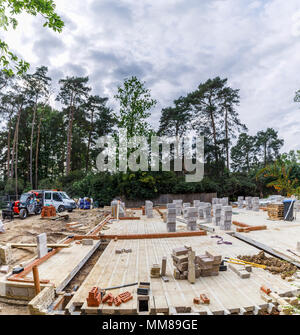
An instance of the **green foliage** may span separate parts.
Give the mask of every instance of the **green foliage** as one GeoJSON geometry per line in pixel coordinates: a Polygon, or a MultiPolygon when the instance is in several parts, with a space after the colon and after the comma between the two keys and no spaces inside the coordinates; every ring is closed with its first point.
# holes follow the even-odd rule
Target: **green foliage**
{"type": "MultiPolygon", "coordinates": [[[[35,16],[39,14],[43,17],[45,21],[43,26],[48,27],[54,31],[61,32],[63,28],[64,23],[55,11],[55,3],[51,0],[28,0],[24,1],[16,0],[0,0],[0,27],[6,31],[11,27],[16,30],[18,23],[16,16],[22,13],[26,13],[35,16]]],[[[7,75],[11,76],[15,73],[21,75],[29,69],[29,64],[23,60],[18,58],[14,53],[9,50],[9,47],[6,42],[0,39],[0,66],[7,75]]]]}
{"type": "Polygon", "coordinates": [[[273,180],[267,183],[267,187],[272,187],[283,195],[291,196],[295,193],[297,188],[299,184],[299,180],[296,178],[291,178],[292,166],[287,164],[279,157],[273,164],[270,164],[258,171],[257,176],[263,175],[265,177],[269,177],[273,180]]]}
{"type": "Polygon", "coordinates": [[[119,115],[115,115],[115,117],[118,121],[118,128],[127,128],[127,136],[130,138],[134,136],[146,136],[149,134],[150,130],[149,124],[145,120],[151,115],[149,111],[155,106],[157,102],[151,97],[151,93],[149,89],[145,88],[145,83],[140,81],[137,77],[134,76],[124,81],[123,86],[118,86],[118,93],[114,96],[119,102],[120,106],[119,115]]]}

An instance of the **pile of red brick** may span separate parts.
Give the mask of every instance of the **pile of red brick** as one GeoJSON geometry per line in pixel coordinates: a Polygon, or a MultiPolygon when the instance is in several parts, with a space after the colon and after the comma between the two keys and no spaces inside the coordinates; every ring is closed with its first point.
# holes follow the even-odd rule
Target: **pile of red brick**
{"type": "Polygon", "coordinates": [[[206,294],[200,294],[200,297],[195,297],[194,300],[194,304],[210,304],[210,300],[207,296],[206,294]]]}
{"type": "Polygon", "coordinates": [[[56,215],[56,208],[53,206],[44,206],[42,209],[41,216],[42,218],[49,217],[55,217],[56,215]]]}
{"type": "Polygon", "coordinates": [[[101,292],[99,288],[97,287],[93,287],[91,291],[90,290],[89,295],[87,299],[87,303],[88,307],[98,307],[100,305],[101,301],[101,292]]]}
{"type": "MultiPolygon", "coordinates": [[[[214,255],[210,252],[206,251],[205,255],[200,255],[195,257],[195,278],[210,276],[217,276],[219,273],[219,268],[222,261],[222,257],[218,255],[214,255]]],[[[188,279],[188,253],[191,248],[187,247],[177,248],[173,249],[172,257],[173,259],[173,265],[175,266],[174,273],[174,279],[188,279]]]]}
{"type": "Polygon", "coordinates": [[[93,287],[93,289],[89,292],[89,296],[87,299],[87,303],[88,307],[98,307],[102,301],[103,304],[107,303],[109,306],[116,305],[114,306],[119,306],[123,303],[125,303],[132,299],[133,299],[133,297],[130,292],[127,291],[118,295],[114,297],[112,293],[105,294],[101,300],[101,292],[99,288],[95,287],[93,287]]]}

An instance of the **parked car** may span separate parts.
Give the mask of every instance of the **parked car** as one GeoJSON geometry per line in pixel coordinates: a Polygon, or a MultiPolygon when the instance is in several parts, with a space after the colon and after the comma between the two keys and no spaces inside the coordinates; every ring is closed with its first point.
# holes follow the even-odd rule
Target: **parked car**
{"type": "Polygon", "coordinates": [[[46,206],[53,205],[56,209],[57,212],[62,212],[66,210],[69,212],[71,212],[76,208],[76,204],[74,200],[69,197],[66,192],[60,191],[49,190],[45,190],[44,193],[44,206],[46,206]]]}

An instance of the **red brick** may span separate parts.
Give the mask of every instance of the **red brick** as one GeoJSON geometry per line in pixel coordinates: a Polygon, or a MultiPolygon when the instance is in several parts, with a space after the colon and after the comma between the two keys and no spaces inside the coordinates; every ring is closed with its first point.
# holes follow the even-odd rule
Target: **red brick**
{"type": "Polygon", "coordinates": [[[118,296],[117,295],[114,299],[114,303],[117,307],[118,306],[122,304],[122,301],[120,297],[118,296]]]}
{"type": "Polygon", "coordinates": [[[195,305],[196,304],[200,304],[201,303],[200,298],[195,297],[193,301],[195,305]]]}
{"type": "Polygon", "coordinates": [[[205,295],[207,294],[202,294],[201,293],[200,298],[204,304],[209,304],[210,302],[209,298],[205,295]]]}

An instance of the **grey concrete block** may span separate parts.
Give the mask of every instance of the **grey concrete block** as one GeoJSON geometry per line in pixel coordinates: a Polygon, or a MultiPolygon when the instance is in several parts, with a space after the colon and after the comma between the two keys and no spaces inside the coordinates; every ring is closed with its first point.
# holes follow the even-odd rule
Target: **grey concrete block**
{"type": "Polygon", "coordinates": [[[45,233],[38,235],[36,238],[37,242],[37,246],[38,258],[41,258],[45,256],[48,252],[47,241],[47,237],[46,233],[45,233]]]}

